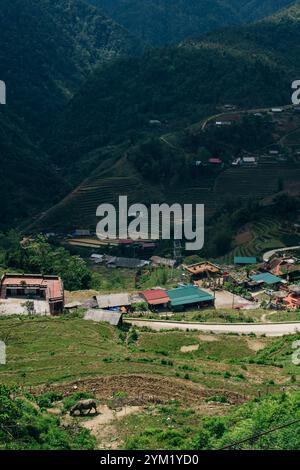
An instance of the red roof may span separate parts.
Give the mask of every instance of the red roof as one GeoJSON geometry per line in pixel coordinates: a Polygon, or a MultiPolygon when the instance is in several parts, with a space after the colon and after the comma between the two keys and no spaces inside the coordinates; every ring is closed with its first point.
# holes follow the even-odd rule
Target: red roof
{"type": "Polygon", "coordinates": [[[209,161],[209,163],[214,164],[222,164],[223,162],[221,159],[217,158],[211,158],[207,161],[209,161]]]}
{"type": "Polygon", "coordinates": [[[25,282],[27,287],[35,287],[47,289],[47,296],[48,300],[62,299],[63,295],[63,287],[62,282],[60,278],[56,276],[29,275],[23,274],[5,274],[1,280],[1,286],[14,286],[21,287],[25,282]]]}
{"type": "Polygon", "coordinates": [[[167,303],[171,300],[170,299],[166,292],[162,289],[155,289],[151,290],[147,290],[142,292],[141,293],[149,304],[154,305],[158,305],[167,303]]]}

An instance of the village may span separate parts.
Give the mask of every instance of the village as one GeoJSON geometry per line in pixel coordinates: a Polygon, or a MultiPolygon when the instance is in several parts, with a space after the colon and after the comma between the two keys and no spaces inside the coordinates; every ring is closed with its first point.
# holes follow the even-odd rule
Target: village
{"type": "Polygon", "coordinates": [[[299,246],[266,253],[261,261],[255,257],[235,256],[230,264],[218,265],[209,261],[203,261],[188,265],[176,260],[153,255],[146,260],[94,253],[90,255],[90,263],[96,267],[100,266],[107,271],[125,270],[137,272],[163,270],[172,281],[167,287],[157,285],[144,289],[131,289],[127,291],[95,292],[89,298],[81,292],[65,292],[62,279],[55,275],[3,273],[0,283],[0,315],[57,316],[80,311],[86,320],[109,323],[115,326],[121,325],[123,320],[138,318],[154,318],[184,320],[188,318],[190,312],[196,313],[200,322],[205,321],[205,317],[201,320],[201,312],[217,311],[222,313],[225,322],[231,318],[230,312],[247,312],[261,310],[267,313],[271,311],[276,312],[297,313],[300,309],[300,258],[298,252],[299,246]]]}

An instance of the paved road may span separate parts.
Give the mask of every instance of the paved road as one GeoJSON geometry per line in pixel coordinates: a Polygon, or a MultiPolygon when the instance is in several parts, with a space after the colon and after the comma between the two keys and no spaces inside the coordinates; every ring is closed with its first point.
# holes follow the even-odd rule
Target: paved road
{"type": "Polygon", "coordinates": [[[154,320],[128,319],[124,321],[140,327],[148,327],[156,331],[177,329],[186,330],[188,329],[193,330],[197,330],[205,332],[222,333],[253,334],[271,336],[282,336],[295,333],[300,332],[300,322],[282,323],[269,323],[265,324],[253,323],[225,324],[216,324],[185,322],[162,321],[154,320]]]}
{"type": "Polygon", "coordinates": [[[264,262],[268,262],[271,257],[277,253],[284,252],[292,251],[295,250],[300,249],[300,247],[299,245],[297,246],[288,247],[284,248],[280,248],[268,251],[269,252],[264,253],[263,258],[264,262]]]}

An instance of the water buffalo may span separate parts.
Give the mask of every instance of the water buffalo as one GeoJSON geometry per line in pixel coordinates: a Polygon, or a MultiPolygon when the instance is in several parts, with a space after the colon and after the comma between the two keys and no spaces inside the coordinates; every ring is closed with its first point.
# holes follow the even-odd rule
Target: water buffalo
{"type": "Polygon", "coordinates": [[[93,409],[97,414],[97,408],[96,401],[92,399],[87,399],[89,400],[83,400],[79,401],[72,407],[70,411],[70,415],[74,415],[76,411],[80,411],[80,415],[81,415],[85,414],[82,412],[87,411],[88,411],[88,415],[93,409]]]}

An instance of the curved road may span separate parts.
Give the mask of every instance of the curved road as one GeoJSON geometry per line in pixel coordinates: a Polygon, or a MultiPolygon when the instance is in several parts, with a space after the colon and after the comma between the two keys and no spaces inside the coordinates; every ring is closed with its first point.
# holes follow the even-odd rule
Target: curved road
{"type": "Polygon", "coordinates": [[[268,262],[271,257],[276,254],[279,253],[283,252],[296,250],[300,249],[300,248],[299,244],[298,246],[294,246],[290,247],[280,248],[268,251],[269,252],[264,253],[263,258],[263,260],[264,262],[268,262]]]}
{"type": "Polygon", "coordinates": [[[222,324],[186,322],[180,322],[160,320],[153,320],[131,319],[129,318],[124,321],[140,327],[147,327],[156,331],[177,329],[184,330],[197,330],[209,333],[224,333],[251,334],[271,336],[282,336],[295,333],[300,332],[300,322],[280,323],[248,323],[222,324]]]}

